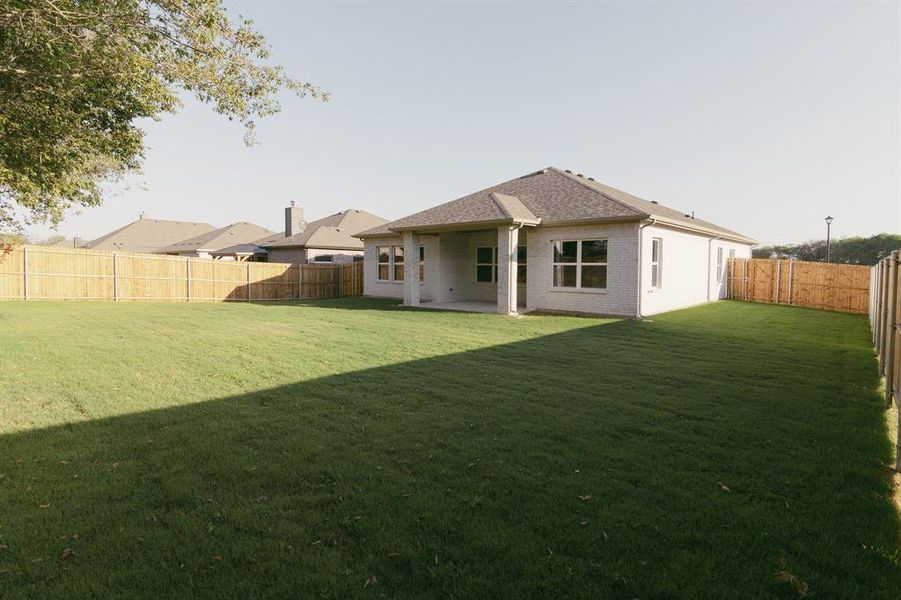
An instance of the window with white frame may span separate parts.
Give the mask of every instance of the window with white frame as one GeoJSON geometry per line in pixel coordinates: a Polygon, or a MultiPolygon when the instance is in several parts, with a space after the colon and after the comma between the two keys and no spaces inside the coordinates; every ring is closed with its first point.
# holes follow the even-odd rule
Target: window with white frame
{"type": "Polygon", "coordinates": [[[332,263],[334,260],[334,255],[330,254],[324,255],[316,255],[313,260],[314,262],[319,263],[332,263]]]}
{"type": "Polygon", "coordinates": [[[718,284],[722,281],[723,269],[723,250],[722,246],[717,248],[716,271],[716,280],[718,284]]]}
{"type": "Polygon", "coordinates": [[[391,247],[388,246],[376,248],[378,262],[377,277],[378,281],[389,281],[391,269],[390,265],[391,261],[391,247]]]}
{"type": "Polygon", "coordinates": [[[559,288],[592,289],[607,289],[607,239],[590,239],[588,240],[563,240],[553,241],[553,286],[559,288]]]}
{"type": "Polygon", "coordinates": [[[476,247],[476,281],[480,283],[497,283],[497,247],[476,247]]]}
{"type": "MultiPolygon", "coordinates": [[[[402,282],[404,279],[404,250],[403,246],[395,246],[376,247],[378,269],[377,278],[380,281],[391,281],[402,282]]],[[[420,281],[423,281],[424,275],[424,247],[419,247],[419,261],[420,281]]]]}
{"type": "Polygon", "coordinates": [[[403,246],[392,246],[393,281],[404,281],[404,250],[403,246]]]}
{"type": "Polygon", "coordinates": [[[663,240],[660,238],[653,238],[652,241],[651,264],[651,288],[662,288],[662,252],[663,240]]]}
{"type": "Polygon", "coordinates": [[[527,281],[527,246],[517,246],[517,284],[525,284],[527,281]]]}

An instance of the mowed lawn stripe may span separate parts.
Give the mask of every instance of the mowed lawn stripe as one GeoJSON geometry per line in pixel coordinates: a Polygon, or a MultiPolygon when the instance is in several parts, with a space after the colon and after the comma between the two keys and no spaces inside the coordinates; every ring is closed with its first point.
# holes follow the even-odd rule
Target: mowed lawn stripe
{"type": "Polygon", "coordinates": [[[199,596],[577,597],[746,596],[894,597],[900,583],[897,521],[885,466],[891,459],[865,317],[782,307],[725,302],[634,321],[541,316],[518,318],[399,309],[396,301],[345,300],[286,305],[212,305],[33,303],[0,303],[0,533],[0,586],[13,597],[60,595],[199,596]],[[60,560],[66,547],[76,556],[60,560]]]}

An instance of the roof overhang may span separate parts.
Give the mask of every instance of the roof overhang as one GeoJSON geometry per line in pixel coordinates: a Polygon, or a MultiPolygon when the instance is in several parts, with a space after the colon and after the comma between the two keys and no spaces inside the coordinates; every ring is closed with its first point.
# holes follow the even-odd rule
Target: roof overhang
{"type": "Polygon", "coordinates": [[[536,226],[542,223],[540,219],[506,219],[502,219],[479,221],[416,225],[395,227],[389,229],[396,233],[412,232],[423,233],[436,233],[454,231],[469,231],[493,229],[504,225],[511,226],[536,226]]]}
{"type": "Polygon", "coordinates": [[[653,215],[649,215],[646,219],[651,220],[655,223],[678,229],[694,232],[718,239],[733,241],[754,246],[758,244],[756,240],[742,236],[739,234],[734,234],[698,225],[692,225],[682,222],[673,221],[664,217],[660,217],[653,215]]]}

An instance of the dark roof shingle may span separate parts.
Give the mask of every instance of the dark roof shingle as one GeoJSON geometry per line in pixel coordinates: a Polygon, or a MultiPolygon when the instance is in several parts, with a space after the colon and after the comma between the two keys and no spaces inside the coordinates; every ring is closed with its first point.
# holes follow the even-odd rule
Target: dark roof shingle
{"type": "Polygon", "coordinates": [[[541,225],[548,225],[584,221],[624,221],[650,218],[755,243],[752,239],[709,222],[687,216],[683,213],[640,198],[590,179],[552,167],[543,169],[362,232],[357,237],[374,237],[417,228],[440,228],[459,224],[528,223],[530,219],[540,220],[541,225]]]}

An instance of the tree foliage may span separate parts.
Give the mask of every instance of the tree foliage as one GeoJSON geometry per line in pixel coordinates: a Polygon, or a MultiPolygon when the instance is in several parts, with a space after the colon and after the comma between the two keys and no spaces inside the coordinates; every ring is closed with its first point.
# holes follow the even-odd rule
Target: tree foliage
{"type": "MultiPolygon", "coordinates": [[[[830,255],[830,262],[849,264],[874,265],[893,251],[901,248],[901,235],[897,234],[882,233],[871,237],[850,237],[831,240],[830,255]]],[[[814,240],[796,244],[788,244],[759,247],[753,250],[753,257],[758,258],[787,258],[806,261],[825,261],[827,252],[825,240],[814,240]]]]}
{"type": "Polygon", "coordinates": [[[101,203],[101,183],[138,168],[144,155],[144,136],[136,121],[141,118],[158,118],[179,108],[178,94],[185,90],[218,112],[245,125],[245,142],[252,144],[255,120],[279,111],[277,92],[284,90],[325,100],[329,97],[311,84],[288,77],[282,67],[268,63],[269,48],[264,38],[242,17],[233,22],[217,0],[0,0],[0,228],[39,222],[58,223],[67,208],[101,203]]]}

